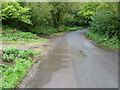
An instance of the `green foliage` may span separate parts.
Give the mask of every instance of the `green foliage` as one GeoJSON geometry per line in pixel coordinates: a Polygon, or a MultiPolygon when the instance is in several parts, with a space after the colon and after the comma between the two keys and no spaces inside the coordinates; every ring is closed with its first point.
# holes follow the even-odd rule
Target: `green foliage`
{"type": "Polygon", "coordinates": [[[68,27],[67,30],[70,31],[74,31],[86,28],[84,27],[68,27]]]}
{"type": "Polygon", "coordinates": [[[10,62],[15,60],[15,58],[19,53],[19,49],[18,49],[14,47],[7,47],[9,48],[5,48],[3,52],[4,54],[2,58],[5,62],[6,61],[10,62]]]}
{"type": "Polygon", "coordinates": [[[119,24],[118,26],[119,21],[117,20],[120,20],[120,19],[117,14],[113,13],[114,12],[110,10],[112,9],[107,5],[105,5],[105,6],[98,10],[94,16],[93,16],[92,20],[93,20],[90,25],[92,26],[89,28],[92,32],[97,33],[101,35],[105,35],[109,38],[111,38],[117,36],[117,35],[119,32],[119,26],[118,28],[119,24]]]}
{"type": "Polygon", "coordinates": [[[5,64],[1,63],[0,66],[0,74],[6,70],[7,66],[5,64]]]}
{"type": "Polygon", "coordinates": [[[29,66],[30,68],[33,63],[33,60],[29,59],[27,60],[19,58],[18,57],[15,61],[15,64],[11,65],[12,66],[7,66],[3,64],[1,65],[0,66],[1,70],[0,70],[2,73],[1,72],[2,76],[2,83],[1,81],[2,84],[0,86],[2,88],[14,88],[19,82],[19,81],[23,79],[23,78],[27,73],[27,69],[29,66]]]}
{"type": "Polygon", "coordinates": [[[120,42],[117,37],[109,38],[104,35],[99,35],[101,34],[90,32],[90,30],[87,34],[88,38],[89,37],[97,43],[101,45],[103,45],[113,48],[119,49],[120,42]]]}
{"type": "Polygon", "coordinates": [[[7,48],[6,48],[3,50],[4,54],[2,58],[4,61],[9,61],[7,62],[13,61],[17,58],[28,59],[28,57],[33,55],[33,52],[30,50],[20,50],[14,47],[9,47],[7,48]]]}
{"type": "Polygon", "coordinates": [[[31,32],[42,36],[43,35],[49,35],[53,33],[57,32],[57,29],[51,26],[47,26],[41,25],[43,26],[37,26],[31,30],[31,32]]]}
{"type": "Polygon", "coordinates": [[[119,18],[117,13],[113,10],[109,4],[110,3],[104,3],[102,7],[100,8],[99,9],[96,13],[96,15],[95,13],[92,19],[92,23],[91,21],[89,29],[90,31],[86,34],[93,39],[98,40],[96,41],[105,45],[114,47],[118,48],[119,41],[118,36],[119,32],[120,34],[119,28],[119,24],[118,26],[120,19],[120,18],[119,18]]]}
{"type": "Polygon", "coordinates": [[[18,57],[23,59],[27,59],[29,56],[33,55],[33,52],[30,50],[23,50],[19,52],[18,57]]]}
{"type": "Polygon", "coordinates": [[[36,2],[32,3],[34,2],[31,2],[27,4],[29,8],[31,8],[32,13],[31,14],[31,19],[33,23],[33,24],[30,30],[31,32],[39,35],[51,35],[49,34],[54,33],[58,30],[55,28],[54,29],[53,22],[54,20],[52,18],[51,11],[53,8],[54,7],[47,2],[39,2],[41,3],[36,2]]]}
{"type": "MultiPolygon", "coordinates": [[[[80,10],[81,3],[75,3],[57,2],[30,2],[26,3],[22,2],[5,2],[7,3],[3,3],[3,9],[2,7],[3,13],[3,24],[7,25],[11,27],[14,27],[21,30],[28,31],[38,34],[46,35],[50,35],[52,33],[61,32],[65,30],[67,30],[66,29],[65,25],[69,26],[73,26],[77,25],[76,23],[78,19],[75,19],[76,13],[77,12],[80,10]],[[32,25],[27,25],[30,23],[25,24],[23,23],[27,23],[22,21],[20,17],[24,17],[26,15],[30,17],[28,18],[32,21],[32,25]],[[21,12],[23,11],[19,8],[20,7],[24,9],[27,8],[26,10],[22,10],[27,12],[24,12],[24,14],[18,13],[21,12]],[[9,9],[5,9],[5,7],[7,8],[8,6],[12,7],[9,9]],[[14,21],[12,24],[11,22],[14,20],[14,21]],[[11,17],[9,14],[10,11],[11,17]],[[15,12],[17,13],[12,13],[15,12]]],[[[8,38],[8,40],[6,41],[10,41],[14,40],[15,41],[20,39],[14,36],[13,38],[8,38]]],[[[6,37],[2,39],[7,39],[6,37]]],[[[27,38],[27,35],[26,36],[27,38]]]]}
{"type": "MultiPolygon", "coordinates": [[[[5,2],[4,4],[3,2],[2,10],[3,24],[5,24],[9,26],[13,20],[16,22],[13,22],[13,26],[18,26],[15,28],[19,28],[21,31],[23,27],[25,31],[29,31],[33,33],[26,32],[28,33],[26,33],[18,31],[18,33],[4,33],[3,31],[3,40],[6,41],[16,41],[20,40],[27,41],[33,40],[38,38],[37,36],[32,34],[32,33],[40,35],[52,35],[52,33],[62,32],[67,31],[73,31],[78,29],[80,29],[75,27],[83,27],[90,26],[90,33],[93,33],[101,35],[109,38],[112,42],[116,42],[118,38],[118,33],[120,33],[118,26],[120,19],[118,16],[118,5],[117,3],[105,2],[82,2],[78,3],[64,2],[30,2],[26,3],[22,2],[5,2]],[[30,22],[32,21],[32,23],[30,26],[30,22]]],[[[89,35],[90,36],[93,34],[89,35]]]]}
{"type": "Polygon", "coordinates": [[[4,49],[4,53],[8,55],[13,54],[15,55],[13,56],[17,56],[19,52],[19,49],[18,49],[14,47],[9,47],[4,49]]]}
{"type": "MultiPolygon", "coordinates": [[[[69,5],[65,2],[51,2],[49,3],[52,7],[52,9],[50,10],[53,22],[55,28],[58,28],[61,26],[62,22],[62,21],[64,14],[68,12],[68,7],[65,7],[69,5]]],[[[59,30],[60,29],[58,29],[58,30],[59,30]]]]}
{"type": "Polygon", "coordinates": [[[31,32],[44,35],[45,34],[49,34],[57,32],[60,32],[65,30],[64,23],[65,25],[64,20],[66,23],[66,20],[71,21],[69,20],[68,19],[70,19],[70,15],[67,13],[70,11],[71,7],[71,3],[57,2],[51,2],[47,3],[49,2],[42,3],[44,2],[40,3],[36,3],[36,2],[34,3],[28,3],[29,9],[30,7],[32,11],[31,16],[31,20],[33,21],[33,25],[31,30],[30,30],[31,32]],[[66,18],[67,16],[67,19],[66,18]]]}
{"type": "Polygon", "coordinates": [[[92,17],[101,6],[101,3],[97,3],[99,2],[95,3],[88,3],[85,5],[84,6],[82,9],[83,10],[81,10],[77,13],[80,14],[80,15],[89,19],[93,18],[92,17]]]}
{"type": "Polygon", "coordinates": [[[10,33],[12,34],[8,33],[10,34],[5,33],[7,34],[2,34],[2,40],[5,41],[27,41],[31,39],[37,39],[39,37],[37,35],[33,34],[30,32],[24,32],[18,31],[15,33],[10,33]]]}
{"type": "Polygon", "coordinates": [[[30,32],[25,32],[19,31],[15,29],[10,28],[6,27],[8,28],[5,27],[3,31],[2,38],[3,41],[28,41],[32,39],[38,39],[39,37],[37,35],[30,32]]]}
{"type": "Polygon", "coordinates": [[[2,19],[5,20],[11,19],[15,19],[22,22],[29,24],[31,24],[29,12],[30,13],[29,11],[30,9],[31,8],[23,7],[17,2],[3,2],[2,5],[2,19]]]}
{"type": "Polygon", "coordinates": [[[27,68],[32,66],[32,65],[34,62],[31,57],[33,57],[30,55],[34,55],[34,52],[30,50],[20,50],[14,47],[8,47],[10,48],[6,48],[3,50],[4,52],[2,59],[5,61],[12,62],[10,61],[14,61],[14,64],[10,65],[9,66],[4,64],[0,64],[0,73],[2,77],[2,79],[1,83],[0,88],[14,88],[19,82],[19,81],[23,79],[23,78],[27,73],[27,68]]]}
{"type": "Polygon", "coordinates": [[[98,2],[94,3],[89,3],[91,2],[87,3],[82,7],[80,11],[76,13],[76,15],[75,20],[77,25],[88,26],[89,26],[89,22],[93,20],[91,20],[92,18],[92,17],[101,6],[101,3],[98,2]]]}
{"type": "MultiPolygon", "coordinates": [[[[38,38],[36,34],[32,34],[31,32],[22,32],[20,33],[19,34],[20,38],[31,39],[37,39],[38,38]]],[[[17,35],[18,35],[18,34],[17,33],[17,35]]]]}
{"type": "Polygon", "coordinates": [[[57,30],[59,32],[63,32],[68,29],[67,28],[67,27],[63,25],[62,25],[58,27],[57,30]]]}
{"type": "Polygon", "coordinates": [[[75,20],[73,15],[66,13],[63,17],[63,24],[67,26],[74,26],[75,25],[74,20],[75,20]]]}
{"type": "Polygon", "coordinates": [[[31,7],[31,19],[33,23],[34,28],[36,26],[47,25],[51,25],[52,21],[51,20],[51,14],[50,13],[51,7],[48,2],[38,2],[40,3],[36,2],[31,2],[27,3],[27,5],[30,9],[31,7]]]}
{"type": "Polygon", "coordinates": [[[2,58],[5,62],[6,61],[10,62],[15,60],[15,58],[14,54],[9,54],[11,55],[4,54],[2,58]]]}

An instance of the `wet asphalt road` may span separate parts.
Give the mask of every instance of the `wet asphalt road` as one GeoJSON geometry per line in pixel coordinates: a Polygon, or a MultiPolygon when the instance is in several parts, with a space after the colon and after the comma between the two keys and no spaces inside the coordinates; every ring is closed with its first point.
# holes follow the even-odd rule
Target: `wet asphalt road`
{"type": "Polygon", "coordinates": [[[69,33],[63,36],[53,40],[53,41],[46,57],[44,57],[37,71],[34,75],[34,78],[28,83],[27,83],[26,87],[33,88],[117,88],[118,86],[118,55],[117,53],[112,51],[104,50],[93,45],[90,40],[85,37],[84,34],[87,31],[85,30],[79,30],[81,31],[77,31],[69,33]]]}

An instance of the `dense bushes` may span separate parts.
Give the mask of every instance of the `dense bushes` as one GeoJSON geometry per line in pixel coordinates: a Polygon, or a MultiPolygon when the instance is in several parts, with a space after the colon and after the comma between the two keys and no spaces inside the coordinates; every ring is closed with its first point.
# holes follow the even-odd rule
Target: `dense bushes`
{"type": "Polygon", "coordinates": [[[65,28],[64,27],[63,18],[66,12],[67,14],[68,12],[68,7],[66,7],[66,4],[68,3],[55,2],[49,3],[51,2],[47,3],[49,2],[39,3],[35,2],[33,3],[28,3],[27,5],[30,9],[31,7],[31,19],[33,23],[33,25],[31,27],[30,31],[37,34],[44,35],[50,35],[52,33],[64,31],[65,28]]]}
{"type": "MultiPolygon", "coordinates": [[[[73,25],[80,26],[87,26],[85,27],[89,26],[89,22],[93,20],[91,20],[92,17],[96,12],[101,5],[101,3],[99,2],[92,3],[88,2],[90,3],[82,3],[83,5],[80,9],[80,10],[72,12],[73,13],[71,13],[73,17],[74,15],[74,18],[71,23],[74,22],[73,25]]],[[[80,5],[81,5],[81,4],[80,3],[80,5]]]]}
{"type": "Polygon", "coordinates": [[[90,30],[87,34],[88,36],[92,38],[98,40],[96,41],[105,45],[112,46],[114,46],[118,48],[118,42],[119,44],[118,35],[120,33],[119,28],[119,24],[118,26],[120,19],[118,16],[117,9],[115,12],[113,9],[112,10],[110,6],[108,6],[110,5],[105,3],[96,13],[96,15],[95,13],[92,19],[92,23],[91,21],[89,29],[90,30]]]}
{"type": "Polygon", "coordinates": [[[110,36],[110,38],[114,36],[117,36],[119,29],[118,31],[119,27],[118,29],[118,22],[119,24],[118,19],[118,15],[113,13],[113,12],[109,10],[108,12],[108,10],[104,8],[104,10],[102,7],[101,9],[97,11],[97,12],[93,17],[93,22],[92,20],[90,30],[94,32],[99,33],[101,35],[105,34],[109,36],[106,36],[109,38],[110,36]]]}
{"type": "Polygon", "coordinates": [[[15,2],[5,2],[3,3],[2,4],[2,18],[3,20],[12,19],[17,19],[19,21],[26,23],[31,24],[30,17],[29,13],[31,12],[29,12],[30,8],[24,7],[22,7],[19,3],[15,2]]]}
{"type": "Polygon", "coordinates": [[[40,26],[36,26],[33,28],[31,30],[32,33],[43,36],[44,35],[49,35],[53,33],[56,33],[57,32],[56,28],[55,28],[51,26],[42,25],[40,26]]]}
{"type": "Polygon", "coordinates": [[[30,8],[26,7],[24,7],[20,4],[17,2],[3,2],[2,5],[2,12],[1,10],[2,14],[2,18],[3,24],[9,25],[9,26],[21,29],[25,28],[25,25],[29,24],[33,24],[32,23],[30,19],[31,15],[30,17],[30,8]]]}
{"type": "MultiPolygon", "coordinates": [[[[72,27],[79,25],[78,22],[79,20],[76,15],[76,13],[80,11],[80,2],[79,4],[75,3],[57,2],[25,2],[27,3],[21,2],[4,2],[2,6],[2,16],[3,24],[12,27],[16,28],[20,30],[28,31],[41,35],[47,35],[56,32],[61,32],[65,30],[66,30],[66,24],[69,27],[74,26],[72,27]],[[15,22],[12,22],[13,21],[15,22]]],[[[82,22],[80,25],[83,25],[82,22]]]]}

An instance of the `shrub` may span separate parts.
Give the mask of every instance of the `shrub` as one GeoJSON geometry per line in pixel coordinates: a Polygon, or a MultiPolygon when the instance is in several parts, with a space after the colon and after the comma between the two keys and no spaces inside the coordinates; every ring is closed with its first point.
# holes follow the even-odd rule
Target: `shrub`
{"type": "Polygon", "coordinates": [[[74,26],[75,24],[75,22],[74,15],[66,13],[63,17],[63,24],[66,26],[74,26]]]}
{"type": "Polygon", "coordinates": [[[111,8],[104,8],[106,7],[102,8],[99,10],[98,11],[93,17],[92,19],[93,21],[89,24],[91,25],[89,29],[94,33],[98,33],[98,34],[107,36],[107,37],[111,38],[115,36],[117,36],[118,33],[120,33],[118,25],[119,21],[117,20],[120,20],[120,19],[117,14],[113,13],[113,11],[111,11],[111,8]]]}
{"type": "Polygon", "coordinates": [[[66,26],[62,25],[58,27],[57,30],[58,32],[62,32],[66,30],[67,30],[66,26]]]}
{"type": "Polygon", "coordinates": [[[31,29],[31,32],[39,35],[49,35],[53,33],[57,32],[57,29],[51,26],[47,26],[43,25],[40,26],[41,25],[37,26],[31,29]]]}
{"type": "Polygon", "coordinates": [[[100,8],[99,9],[96,13],[96,15],[95,13],[92,19],[92,22],[90,23],[89,32],[86,34],[93,39],[98,40],[96,41],[105,45],[114,47],[118,48],[119,41],[118,36],[119,32],[120,34],[119,25],[118,26],[120,19],[117,13],[118,12],[116,12],[107,4],[106,4],[100,8]]]}

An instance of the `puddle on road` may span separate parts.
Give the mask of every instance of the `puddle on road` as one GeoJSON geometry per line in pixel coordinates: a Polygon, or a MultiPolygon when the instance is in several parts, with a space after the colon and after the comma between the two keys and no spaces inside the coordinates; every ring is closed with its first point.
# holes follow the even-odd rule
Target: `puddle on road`
{"type": "MultiPolygon", "coordinates": [[[[56,42],[55,41],[54,45],[52,45],[53,47],[48,51],[48,55],[45,57],[43,57],[41,62],[38,68],[38,69],[37,73],[35,72],[33,72],[37,74],[35,74],[34,74],[34,78],[32,80],[31,79],[29,83],[27,83],[26,87],[33,88],[41,88],[45,86],[51,81],[52,77],[54,74],[55,73],[58,71],[62,72],[60,70],[64,69],[69,67],[70,64],[69,63],[71,59],[69,58],[71,58],[70,54],[70,50],[68,46],[67,48],[67,44],[65,40],[61,40],[56,42]]],[[[61,77],[65,79],[67,77],[61,77]]],[[[57,87],[57,84],[56,85],[57,87]]]]}

